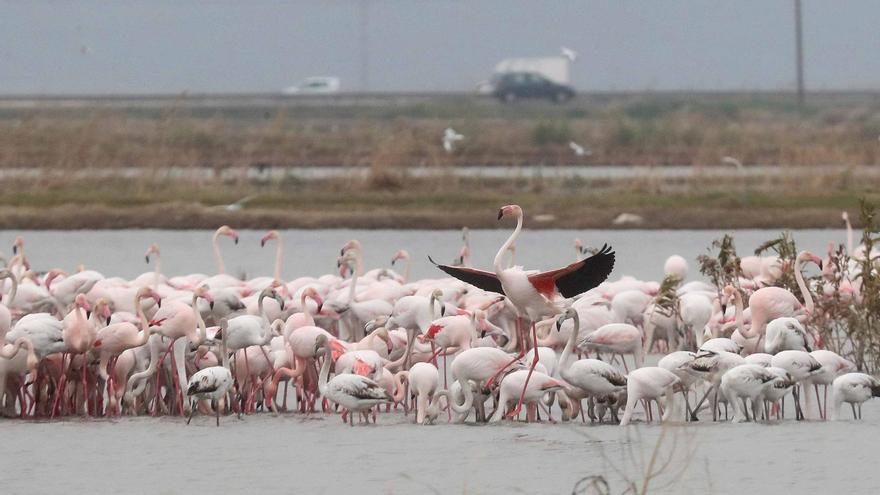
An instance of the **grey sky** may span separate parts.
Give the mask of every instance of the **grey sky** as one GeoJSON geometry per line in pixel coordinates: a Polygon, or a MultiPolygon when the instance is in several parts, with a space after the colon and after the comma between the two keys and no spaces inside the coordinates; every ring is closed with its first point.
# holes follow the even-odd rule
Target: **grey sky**
{"type": "MultiPolygon", "coordinates": [[[[529,1],[525,0],[369,0],[370,90],[470,90],[489,75],[494,64],[504,57],[554,55],[563,44],[581,53],[571,72],[574,85],[582,90],[669,89],[774,89],[794,87],[793,0],[656,0],[529,1]]],[[[359,0],[214,2],[174,1],[1,1],[0,9],[0,93],[60,93],[233,92],[275,91],[310,75],[338,75],[347,89],[357,89],[360,75],[359,0]]],[[[844,89],[880,89],[880,0],[804,0],[807,88],[844,89]]]]}

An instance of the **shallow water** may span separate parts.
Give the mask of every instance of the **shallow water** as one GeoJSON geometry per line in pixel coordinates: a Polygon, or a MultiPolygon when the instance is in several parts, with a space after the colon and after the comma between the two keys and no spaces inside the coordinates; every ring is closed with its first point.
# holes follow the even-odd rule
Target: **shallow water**
{"type": "MultiPolygon", "coordinates": [[[[143,254],[151,243],[158,243],[161,249],[163,272],[170,275],[216,272],[210,245],[212,231],[130,230],[79,231],[0,231],[0,247],[9,256],[15,235],[24,235],[26,255],[36,270],[46,270],[57,267],[72,270],[80,263],[105,275],[132,278],[153,268],[145,264],[143,254]]],[[[698,278],[695,257],[706,252],[713,239],[719,238],[725,231],[695,230],[525,230],[517,244],[516,262],[528,268],[547,269],[563,266],[574,260],[573,239],[578,236],[588,246],[598,247],[607,242],[617,252],[617,262],[611,278],[628,275],[655,280],[661,279],[663,262],[671,254],[681,254],[691,263],[691,278],[698,278]]],[[[427,260],[428,254],[441,263],[449,263],[456,257],[462,244],[460,232],[448,230],[292,230],[282,231],[284,244],[283,277],[288,280],[305,275],[320,275],[334,271],[340,247],[349,239],[360,239],[365,250],[365,263],[368,268],[390,266],[390,259],[398,249],[407,249],[412,257],[412,277],[419,278],[443,276],[427,260]]],[[[241,231],[241,242],[236,246],[227,238],[220,238],[220,244],[228,272],[252,277],[273,274],[275,243],[260,248],[259,240],[264,231],[241,231]]],[[[471,230],[472,265],[489,269],[496,251],[511,232],[507,230],[471,230]]],[[[823,254],[829,242],[845,242],[845,232],[841,230],[800,230],[793,233],[799,247],[823,254]]],[[[735,232],[736,245],[741,256],[751,254],[762,242],[779,236],[780,230],[741,230],[735,232]]]]}
{"type": "MultiPolygon", "coordinates": [[[[578,479],[602,473],[612,485],[612,493],[622,493],[626,478],[639,483],[663,427],[642,424],[625,428],[611,425],[563,424],[446,425],[414,426],[401,413],[379,414],[378,425],[348,427],[335,416],[257,415],[238,420],[233,416],[221,418],[221,428],[214,427],[213,417],[196,417],[188,428],[180,418],[125,418],[117,420],[69,420],[53,423],[0,420],[0,438],[4,439],[0,480],[9,493],[161,493],[391,493],[510,493],[551,494],[570,493],[578,479]]],[[[872,493],[877,480],[869,439],[880,432],[880,407],[869,402],[863,409],[865,420],[828,423],[786,421],[770,424],[701,424],[668,426],[658,459],[672,458],[672,466],[652,481],[650,493],[767,493],[784,488],[801,493],[872,493]]]]}

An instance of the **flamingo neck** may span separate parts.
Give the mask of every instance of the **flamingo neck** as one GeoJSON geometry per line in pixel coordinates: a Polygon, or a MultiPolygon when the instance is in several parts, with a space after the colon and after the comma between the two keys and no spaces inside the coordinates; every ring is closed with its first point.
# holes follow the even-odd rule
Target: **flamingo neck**
{"type": "Polygon", "coordinates": [[[349,304],[354,303],[355,301],[356,289],[356,285],[358,280],[360,269],[360,262],[356,263],[356,268],[353,273],[352,278],[350,282],[349,295],[349,304]]]}
{"type": "Polygon", "coordinates": [[[848,217],[846,217],[845,222],[847,234],[847,252],[851,257],[853,253],[854,236],[851,223],[848,217]]]}
{"type": "Polygon", "coordinates": [[[0,284],[0,301],[4,301],[8,307],[13,301],[14,301],[17,293],[18,285],[18,281],[15,275],[11,271],[7,270],[5,277],[0,278],[1,281],[3,278],[9,278],[11,287],[8,294],[4,294],[2,289],[6,284],[0,284]]]}
{"type": "Polygon", "coordinates": [[[227,345],[226,343],[228,331],[228,327],[223,329],[222,328],[221,341],[221,361],[223,368],[230,369],[229,359],[227,345]]]}
{"type": "Polygon", "coordinates": [[[262,335],[264,343],[268,343],[271,338],[272,331],[271,330],[271,325],[268,316],[265,311],[263,301],[266,296],[266,293],[261,293],[258,298],[258,311],[262,320],[262,326],[264,330],[264,335],[262,335]]]}
{"type": "Polygon", "coordinates": [[[330,366],[332,359],[332,349],[328,343],[325,347],[324,360],[319,374],[318,387],[322,396],[326,396],[327,389],[327,385],[329,377],[330,366]]]}
{"type": "Polygon", "coordinates": [[[406,264],[405,266],[403,278],[404,278],[404,283],[408,282],[410,278],[411,266],[411,260],[407,255],[406,260],[406,264]]]}
{"type": "Polygon", "coordinates": [[[161,275],[161,259],[159,254],[157,251],[156,255],[156,259],[154,271],[154,278],[153,289],[158,292],[158,288],[161,275]]]}
{"type": "Polygon", "coordinates": [[[274,275],[274,279],[276,283],[281,283],[281,267],[283,248],[283,243],[280,235],[276,240],[277,245],[276,246],[275,260],[274,275]]]}
{"type": "Polygon", "coordinates": [[[141,334],[140,338],[138,342],[138,347],[146,344],[149,338],[150,333],[149,330],[149,323],[143,309],[141,305],[141,300],[145,297],[140,297],[136,296],[135,301],[135,307],[137,316],[141,325],[141,334]]]}
{"type": "Polygon", "coordinates": [[[808,314],[812,315],[815,308],[813,299],[809,290],[803,278],[801,271],[802,260],[800,255],[796,259],[794,267],[796,281],[800,290],[805,303],[805,308],[808,314]]]}
{"type": "Polygon", "coordinates": [[[560,377],[564,371],[567,371],[568,361],[573,351],[575,343],[578,337],[580,324],[579,319],[579,315],[575,312],[573,319],[573,328],[570,336],[565,345],[560,358],[559,365],[557,368],[557,373],[560,377]]]}
{"type": "Polygon", "coordinates": [[[213,253],[218,270],[218,274],[226,274],[225,265],[219,248],[219,244],[218,239],[220,234],[217,232],[215,232],[212,237],[212,247],[213,253]]]}
{"type": "Polygon", "coordinates": [[[408,380],[409,372],[404,370],[399,372],[395,375],[395,381],[397,388],[393,397],[394,402],[399,402],[403,401],[405,394],[406,387],[405,384],[405,380],[408,380]]]}
{"type": "Polygon", "coordinates": [[[198,296],[193,294],[192,302],[191,306],[192,306],[193,313],[197,323],[198,331],[196,338],[192,341],[197,346],[204,342],[206,338],[206,327],[204,321],[198,308],[197,302],[198,296]]]}
{"type": "Polygon", "coordinates": [[[304,292],[301,296],[301,305],[302,311],[305,317],[306,324],[310,326],[314,326],[314,318],[309,309],[306,303],[306,298],[310,296],[304,292]]]}
{"type": "Polygon", "coordinates": [[[753,327],[754,333],[747,333],[744,328],[743,318],[743,304],[742,297],[738,289],[735,289],[734,295],[735,301],[735,318],[736,326],[740,333],[744,337],[749,338],[753,337],[756,331],[753,327]]]}
{"type": "Polygon", "coordinates": [[[500,274],[504,269],[502,265],[504,254],[512,245],[514,245],[522,229],[523,221],[522,215],[520,212],[517,216],[517,224],[515,230],[498,251],[494,260],[494,266],[496,274],[500,274]]]}

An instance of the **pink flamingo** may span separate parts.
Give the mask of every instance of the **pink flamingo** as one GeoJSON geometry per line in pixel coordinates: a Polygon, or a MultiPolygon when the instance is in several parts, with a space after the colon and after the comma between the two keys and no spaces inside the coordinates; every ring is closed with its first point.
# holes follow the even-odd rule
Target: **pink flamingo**
{"type": "Polygon", "coordinates": [[[628,371],[624,354],[633,354],[636,369],[643,365],[644,358],[643,353],[642,332],[634,326],[624,323],[611,323],[601,327],[589,334],[581,341],[580,346],[600,352],[609,352],[620,355],[624,368],[628,371]]]}
{"type": "MultiPolygon", "coordinates": [[[[749,301],[752,317],[751,327],[747,330],[741,330],[743,337],[747,338],[763,337],[766,324],[773,319],[785,316],[799,317],[803,315],[804,310],[807,316],[812,315],[814,311],[814,301],[805,283],[801,271],[801,264],[805,261],[812,261],[821,266],[821,258],[807,251],[802,251],[797,256],[794,267],[794,274],[805,303],[803,304],[788,290],[777,287],[764,287],[756,291],[750,296],[749,301]]],[[[725,288],[725,292],[732,290],[725,288]]]]}
{"type": "MultiPolygon", "coordinates": [[[[140,328],[131,322],[122,322],[111,324],[98,330],[93,346],[100,354],[99,374],[107,383],[108,391],[113,401],[112,395],[116,389],[113,383],[115,376],[113,370],[116,358],[126,350],[146,345],[150,334],[148,321],[143,311],[140,301],[147,298],[153,298],[159,305],[160,297],[154,290],[147,287],[140,288],[135,297],[134,304],[140,324],[140,328]]],[[[199,288],[202,297],[208,296],[206,290],[199,288]]]]}
{"type": "MultiPolygon", "coordinates": [[[[506,295],[516,308],[520,316],[526,316],[531,324],[534,357],[517,407],[511,412],[512,416],[519,414],[530,376],[539,360],[537,338],[535,324],[542,319],[555,316],[560,312],[558,307],[559,297],[571,298],[595,287],[605,280],[613,269],[615,257],[610,248],[606,245],[596,254],[584,260],[576,262],[560,269],[545,272],[525,271],[520,265],[507,268],[502,266],[504,254],[514,245],[521,232],[523,224],[523,210],[517,205],[508,205],[501,208],[498,215],[499,220],[506,215],[513,215],[517,222],[515,230],[497,252],[494,262],[494,273],[477,269],[437,265],[441,270],[458,279],[487,291],[506,295]]],[[[522,357],[527,347],[523,345],[517,358],[522,357]]]]}
{"type": "Polygon", "coordinates": [[[348,413],[349,422],[353,427],[353,413],[367,411],[376,405],[393,401],[393,397],[382,387],[374,381],[361,375],[347,373],[337,374],[331,379],[329,378],[330,366],[332,359],[332,348],[330,342],[325,336],[321,335],[316,342],[316,354],[321,354],[325,357],[319,374],[318,387],[322,396],[346,409],[347,413],[343,415],[343,421],[348,413]]]}
{"type": "MultiPolygon", "coordinates": [[[[632,371],[627,378],[627,402],[620,425],[625,426],[630,423],[635,406],[640,400],[646,400],[646,410],[648,414],[648,420],[651,421],[652,417],[650,401],[656,400],[665,395],[667,404],[671,409],[673,402],[673,387],[681,380],[675,374],[663,368],[657,367],[643,367],[632,371]]],[[[662,419],[666,419],[669,415],[663,415],[662,419]]]]}

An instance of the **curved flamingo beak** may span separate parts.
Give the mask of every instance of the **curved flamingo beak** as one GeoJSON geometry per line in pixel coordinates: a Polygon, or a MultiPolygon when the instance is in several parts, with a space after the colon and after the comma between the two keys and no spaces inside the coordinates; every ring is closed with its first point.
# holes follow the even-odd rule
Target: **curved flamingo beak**
{"type": "Polygon", "coordinates": [[[504,214],[504,208],[501,208],[498,213],[497,218],[499,220],[501,220],[503,218],[504,214]]]}

